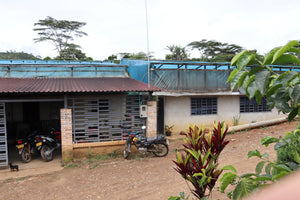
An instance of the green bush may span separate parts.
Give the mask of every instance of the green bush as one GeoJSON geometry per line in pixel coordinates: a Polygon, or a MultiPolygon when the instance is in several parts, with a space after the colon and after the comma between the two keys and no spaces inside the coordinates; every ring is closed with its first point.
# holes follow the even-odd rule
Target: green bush
{"type": "Polygon", "coordinates": [[[257,157],[262,160],[256,165],[255,172],[251,173],[247,173],[240,176],[238,175],[236,170],[233,166],[229,165],[222,168],[222,170],[230,170],[224,174],[220,180],[221,185],[220,189],[223,194],[228,185],[233,185],[236,187],[232,191],[228,191],[227,195],[230,199],[237,200],[249,195],[251,193],[266,185],[271,184],[278,181],[282,177],[289,174],[300,167],[300,126],[298,126],[296,130],[292,132],[287,132],[283,139],[281,136],[277,138],[270,136],[264,137],[261,141],[261,145],[267,146],[272,143],[276,143],[274,149],[277,155],[277,160],[273,161],[273,162],[269,160],[269,155],[266,153],[262,154],[257,150],[253,150],[248,152],[248,158],[253,157],[257,157]]]}

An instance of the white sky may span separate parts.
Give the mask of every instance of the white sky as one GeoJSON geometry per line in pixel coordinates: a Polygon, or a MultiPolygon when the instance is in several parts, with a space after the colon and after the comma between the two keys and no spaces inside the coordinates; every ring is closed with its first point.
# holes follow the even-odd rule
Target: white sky
{"type": "MultiPolygon", "coordinates": [[[[236,44],[248,49],[257,49],[259,53],[266,53],[274,47],[284,45],[287,41],[300,38],[300,0],[294,0],[147,0],[148,12],[150,50],[156,59],[163,59],[168,52],[165,46],[174,44],[184,46],[191,42],[206,39],[236,44]]],[[[48,56],[53,57],[57,55],[53,45],[46,42],[34,43],[33,39],[38,35],[33,31],[34,23],[49,16],[59,20],[73,20],[88,23],[81,29],[89,35],[75,39],[74,43],[81,45],[82,51],[95,60],[105,60],[109,55],[123,52],[136,53],[142,51],[147,53],[145,0],[35,0],[0,0],[0,28],[0,52],[11,51],[23,51],[44,57],[48,56]]],[[[200,57],[196,50],[191,53],[191,57],[200,57]]]]}

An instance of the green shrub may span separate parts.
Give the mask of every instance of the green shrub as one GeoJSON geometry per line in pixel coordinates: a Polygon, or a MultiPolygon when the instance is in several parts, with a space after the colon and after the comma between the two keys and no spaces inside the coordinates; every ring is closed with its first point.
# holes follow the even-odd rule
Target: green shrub
{"type": "Polygon", "coordinates": [[[224,148],[229,142],[225,138],[229,127],[224,124],[222,126],[220,122],[217,125],[215,122],[215,126],[213,132],[206,133],[203,128],[203,125],[201,129],[195,125],[188,127],[188,132],[186,135],[185,143],[183,144],[184,148],[184,152],[181,153],[177,152],[175,162],[176,166],[175,170],[182,175],[182,177],[193,185],[193,189],[191,189],[192,194],[199,199],[207,199],[215,185],[218,178],[222,172],[222,170],[218,168],[218,159],[220,154],[224,148]]]}
{"type": "Polygon", "coordinates": [[[281,136],[277,138],[270,136],[264,137],[261,141],[261,145],[267,146],[272,143],[276,143],[274,149],[277,155],[277,160],[273,161],[273,162],[269,160],[269,155],[266,153],[262,155],[258,150],[253,150],[248,152],[248,158],[257,157],[262,160],[257,164],[254,173],[247,173],[240,176],[238,175],[236,170],[233,166],[229,165],[222,168],[222,170],[230,170],[224,174],[220,180],[221,185],[220,189],[223,194],[228,185],[233,185],[236,187],[232,191],[228,191],[227,195],[230,199],[237,200],[247,196],[252,192],[255,191],[264,186],[278,181],[282,177],[289,174],[300,167],[300,126],[298,126],[296,130],[292,132],[287,132],[283,139],[281,136]]]}

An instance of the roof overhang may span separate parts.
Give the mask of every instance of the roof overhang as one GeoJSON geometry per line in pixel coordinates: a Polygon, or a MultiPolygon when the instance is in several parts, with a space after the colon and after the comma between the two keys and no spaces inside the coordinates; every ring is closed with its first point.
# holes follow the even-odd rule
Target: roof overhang
{"type": "Polygon", "coordinates": [[[163,90],[163,89],[153,86],[147,84],[128,77],[114,77],[112,78],[103,77],[99,78],[0,78],[0,95],[19,94],[39,94],[74,93],[109,93],[132,92],[155,92],[163,90]]]}
{"type": "Polygon", "coordinates": [[[218,92],[185,92],[175,92],[161,91],[157,91],[159,92],[154,92],[153,95],[162,96],[178,97],[187,96],[237,96],[242,94],[239,92],[224,91],[218,92]]]}

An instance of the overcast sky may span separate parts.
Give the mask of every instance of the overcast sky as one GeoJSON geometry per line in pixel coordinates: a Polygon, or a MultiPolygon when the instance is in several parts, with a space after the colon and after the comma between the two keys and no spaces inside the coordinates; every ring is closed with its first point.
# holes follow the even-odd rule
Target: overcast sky
{"type": "MultiPolygon", "coordinates": [[[[163,59],[168,52],[165,46],[174,44],[184,46],[191,42],[206,39],[236,44],[248,49],[256,49],[261,53],[266,53],[274,47],[284,45],[287,41],[300,38],[300,0],[295,0],[147,0],[149,28],[149,38],[150,50],[156,59],[163,59]]],[[[47,56],[53,57],[57,55],[52,44],[46,42],[34,43],[33,39],[38,35],[33,31],[34,23],[49,16],[59,20],[73,20],[88,23],[81,29],[89,35],[75,40],[74,43],[81,45],[82,51],[95,60],[105,60],[109,55],[124,52],[134,53],[141,52],[147,52],[147,45],[145,0],[25,0],[0,0],[0,28],[0,52],[11,51],[24,51],[43,58],[47,56]]],[[[199,52],[193,51],[191,57],[199,57],[199,52]]]]}

